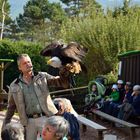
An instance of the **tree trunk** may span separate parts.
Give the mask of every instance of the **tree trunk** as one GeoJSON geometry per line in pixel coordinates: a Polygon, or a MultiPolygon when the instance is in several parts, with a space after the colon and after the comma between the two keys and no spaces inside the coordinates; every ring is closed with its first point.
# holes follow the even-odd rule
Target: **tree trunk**
{"type": "Polygon", "coordinates": [[[5,0],[4,0],[2,6],[2,22],[1,29],[0,40],[2,40],[3,36],[4,26],[5,18],[5,14],[6,16],[4,9],[5,4],[5,0]]]}

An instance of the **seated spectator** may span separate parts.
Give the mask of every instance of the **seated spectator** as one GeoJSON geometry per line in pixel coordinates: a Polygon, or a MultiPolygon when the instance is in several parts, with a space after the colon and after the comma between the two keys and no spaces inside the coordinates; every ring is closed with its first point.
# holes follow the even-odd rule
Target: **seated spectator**
{"type": "Polygon", "coordinates": [[[130,101],[131,99],[131,95],[133,91],[132,89],[132,85],[131,82],[126,82],[125,87],[124,85],[125,92],[124,90],[125,95],[123,100],[123,104],[125,102],[132,102],[130,101]]]}
{"type": "Polygon", "coordinates": [[[64,106],[64,111],[67,112],[71,113],[72,114],[76,117],[78,116],[78,114],[74,109],[70,101],[71,100],[69,100],[65,98],[55,98],[53,101],[53,102],[58,104],[59,102],[63,102],[62,103],[64,106]]]}
{"type": "Polygon", "coordinates": [[[117,82],[119,93],[120,93],[119,98],[119,103],[121,104],[123,101],[125,95],[124,91],[125,91],[124,87],[124,83],[123,80],[118,80],[117,82]]]}
{"type": "Polygon", "coordinates": [[[113,111],[115,107],[116,108],[117,107],[119,103],[118,104],[119,99],[119,95],[118,86],[115,84],[113,84],[112,89],[112,91],[109,96],[105,96],[105,99],[104,99],[102,111],[103,111],[108,114],[113,115],[113,111]]]}
{"type": "Polygon", "coordinates": [[[58,99],[57,101],[57,97],[54,101],[54,103],[56,107],[58,110],[58,115],[60,115],[64,117],[69,123],[70,127],[68,136],[73,140],[80,140],[79,128],[79,124],[77,118],[75,117],[78,117],[73,115],[75,114],[71,114],[73,113],[67,111],[66,108],[66,107],[63,101],[63,98],[58,98],[58,99]]]}
{"type": "Polygon", "coordinates": [[[99,108],[95,105],[98,105],[98,103],[102,98],[104,96],[105,90],[106,90],[104,85],[96,81],[90,81],[88,85],[88,89],[89,93],[85,96],[85,103],[86,107],[85,110],[90,110],[90,109],[95,107],[96,109],[96,107],[99,108]]]}
{"type": "MultiPolygon", "coordinates": [[[[124,103],[125,102],[127,101],[125,100],[131,100],[129,99],[131,96],[132,90],[132,86],[131,82],[126,82],[125,86],[124,87],[124,92],[119,94],[121,97],[124,103]],[[125,94],[122,96],[120,95],[125,94]],[[124,100],[123,98],[124,95],[124,100]]],[[[122,104],[122,100],[120,103],[120,99],[117,103],[112,103],[109,108],[111,108],[111,113],[109,114],[115,117],[117,117],[119,112],[120,106],[122,104]]]]}
{"type": "Polygon", "coordinates": [[[134,109],[133,113],[135,116],[139,116],[140,114],[140,85],[135,85],[133,88],[132,99],[133,97],[132,102],[133,103],[131,103],[134,109]]]}
{"type": "Polygon", "coordinates": [[[67,137],[67,136],[69,129],[69,124],[67,120],[60,116],[52,116],[48,118],[47,119],[42,131],[42,139],[45,140],[68,140],[67,137]]]}
{"type": "Polygon", "coordinates": [[[113,84],[112,89],[112,91],[110,95],[109,96],[105,96],[105,101],[109,101],[118,102],[119,98],[119,94],[118,87],[116,84],[113,84]]]}
{"type": "Polygon", "coordinates": [[[131,100],[126,100],[129,102],[125,102],[120,106],[120,110],[118,114],[118,118],[122,119],[123,120],[130,120],[128,119],[132,116],[134,120],[135,117],[140,115],[140,106],[139,108],[140,104],[140,85],[135,85],[133,88],[133,92],[130,98],[129,99],[131,100]]]}
{"type": "Polygon", "coordinates": [[[1,133],[1,136],[2,140],[24,140],[24,129],[22,125],[18,123],[9,123],[8,125],[7,123],[4,129],[1,133]]]}

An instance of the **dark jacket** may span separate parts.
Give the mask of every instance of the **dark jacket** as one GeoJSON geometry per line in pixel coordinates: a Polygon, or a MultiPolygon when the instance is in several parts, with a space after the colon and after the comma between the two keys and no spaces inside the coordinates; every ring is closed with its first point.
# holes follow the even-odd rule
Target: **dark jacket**
{"type": "Polygon", "coordinates": [[[73,114],[66,112],[64,112],[62,116],[69,122],[70,126],[69,134],[72,139],[73,140],[80,140],[79,128],[79,124],[77,119],[73,114]]]}

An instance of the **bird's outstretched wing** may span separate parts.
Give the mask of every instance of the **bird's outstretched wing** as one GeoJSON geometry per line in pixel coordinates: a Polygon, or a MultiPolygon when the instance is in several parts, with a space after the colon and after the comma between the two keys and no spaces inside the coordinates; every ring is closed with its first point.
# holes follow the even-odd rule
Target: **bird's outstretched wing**
{"type": "Polygon", "coordinates": [[[54,42],[50,44],[43,49],[40,53],[42,56],[51,56],[51,57],[56,55],[57,56],[59,55],[60,57],[60,55],[64,57],[68,57],[76,61],[80,61],[80,63],[85,56],[87,51],[87,50],[88,49],[84,48],[77,43],[75,42],[71,42],[67,45],[62,44],[58,42],[54,42]]]}
{"type": "Polygon", "coordinates": [[[42,50],[41,50],[40,54],[43,56],[54,56],[55,54],[53,53],[55,53],[57,48],[61,48],[63,46],[58,42],[54,42],[48,45],[42,50]]]}
{"type": "Polygon", "coordinates": [[[87,49],[82,47],[81,45],[75,42],[71,42],[67,45],[65,45],[61,43],[57,42],[54,42],[50,44],[43,49],[40,54],[43,56],[48,56],[52,57],[51,61],[53,58],[53,63],[50,65],[54,67],[60,67],[60,65],[58,66],[54,63],[57,63],[58,65],[58,62],[55,57],[59,58],[61,62],[61,63],[63,66],[67,66],[72,73],[79,73],[80,71],[85,69],[86,72],[86,68],[83,63],[82,65],[82,60],[83,60],[87,52],[87,49]]]}
{"type": "Polygon", "coordinates": [[[66,46],[62,47],[61,55],[69,57],[73,59],[73,60],[80,61],[80,63],[85,56],[87,52],[87,50],[88,49],[84,48],[77,43],[76,42],[72,42],[70,43],[65,47],[66,46]]]}

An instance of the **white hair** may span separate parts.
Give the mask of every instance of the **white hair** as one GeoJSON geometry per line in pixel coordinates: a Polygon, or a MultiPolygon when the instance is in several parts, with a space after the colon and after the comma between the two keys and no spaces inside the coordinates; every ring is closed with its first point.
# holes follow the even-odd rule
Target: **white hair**
{"type": "Polygon", "coordinates": [[[12,122],[7,124],[6,125],[3,131],[2,132],[2,136],[3,140],[4,140],[5,137],[8,137],[5,139],[10,140],[24,140],[24,127],[19,123],[12,122]]]}
{"type": "Polygon", "coordinates": [[[45,124],[44,128],[48,125],[52,126],[55,130],[56,134],[56,136],[58,136],[60,138],[66,137],[68,135],[69,127],[69,123],[64,117],[60,116],[52,116],[48,118],[47,119],[47,120],[45,124]]]}
{"type": "Polygon", "coordinates": [[[66,112],[70,112],[72,114],[76,117],[78,116],[78,114],[74,109],[72,105],[70,100],[65,98],[56,98],[53,100],[54,102],[59,104],[59,102],[62,102],[64,106],[64,108],[66,112]]]}
{"type": "Polygon", "coordinates": [[[140,93],[140,85],[136,85],[133,87],[133,91],[139,91],[140,93]]]}

